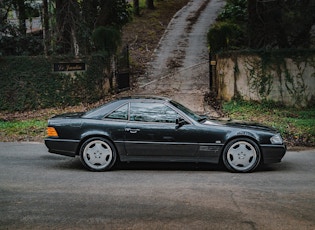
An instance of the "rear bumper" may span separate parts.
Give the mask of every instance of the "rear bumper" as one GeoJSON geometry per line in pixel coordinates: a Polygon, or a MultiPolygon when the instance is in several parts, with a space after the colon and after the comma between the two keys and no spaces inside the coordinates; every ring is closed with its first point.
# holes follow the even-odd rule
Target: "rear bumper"
{"type": "Polygon", "coordinates": [[[48,149],[49,152],[66,156],[75,157],[79,145],[79,141],[75,140],[56,139],[52,138],[46,138],[45,140],[45,144],[48,149]]]}
{"type": "Polygon", "coordinates": [[[268,164],[269,163],[274,163],[281,162],[281,161],[284,156],[286,152],[286,145],[282,144],[284,145],[261,145],[262,154],[263,158],[263,162],[268,164]]]}

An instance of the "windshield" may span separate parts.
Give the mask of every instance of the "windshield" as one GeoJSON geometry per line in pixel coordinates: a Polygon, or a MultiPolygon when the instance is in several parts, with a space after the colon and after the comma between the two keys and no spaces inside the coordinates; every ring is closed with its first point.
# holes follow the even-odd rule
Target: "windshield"
{"type": "Polygon", "coordinates": [[[171,104],[183,112],[188,116],[195,121],[200,122],[206,120],[206,118],[204,117],[202,117],[196,114],[192,111],[186,107],[177,102],[174,101],[170,101],[171,104]]]}

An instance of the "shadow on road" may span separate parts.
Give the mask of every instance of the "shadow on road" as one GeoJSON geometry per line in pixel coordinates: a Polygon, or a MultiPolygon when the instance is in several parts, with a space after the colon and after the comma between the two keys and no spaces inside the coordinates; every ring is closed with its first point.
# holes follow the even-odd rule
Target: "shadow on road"
{"type": "MultiPolygon", "coordinates": [[[[179,163],[169,162],[165,163],[157,162],[129,162],[131,163],[123,162],[118,162],[111,171],[134,170],[147,170],[178,171],[209,171],[228,172],[222,164],[198,163],[179,163]]],[[[69,170],[86,171],[86,170],[81,163],[79,157],[73,158],[66,157],[55,155],[47,155],[41,157],[47,161],[46,167],[49,167],[61,170],[69,170]]],[[[274,164],[262,165],[255,170],[255,172],[260,172],[283,171],[289,171],[293,170],[294,166],[287,162],[283,162],[279,164],[274,164]]]]}
{"type": "Polygon", "coordinates": [[[114,170],[148,170],[179,171],[225,171],[225,169],[223,166],[214,164],[198,163],[176,163],[172,162],[168,163],[152,162],[133,162],[129,163],[121,162],[117,164],[114,170]]]}

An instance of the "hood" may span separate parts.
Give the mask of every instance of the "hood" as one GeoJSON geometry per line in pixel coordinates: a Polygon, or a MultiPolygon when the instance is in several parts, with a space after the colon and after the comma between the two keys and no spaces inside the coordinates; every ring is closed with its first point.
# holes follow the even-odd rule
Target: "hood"
{"type": "Polygon", "coordinates": [[[279,132],[275,129],[269,126],[258,123],[245,121],[236,120],[232,120],[228,119],[229,120],[224,119],[220,120],[221,119],[210,119],[208,120],[207,120],[202,124],[207,125],[223,125],[229,127],[243,129],[253,129],[257,130],[271,132],[276,133],[279,132]]]}

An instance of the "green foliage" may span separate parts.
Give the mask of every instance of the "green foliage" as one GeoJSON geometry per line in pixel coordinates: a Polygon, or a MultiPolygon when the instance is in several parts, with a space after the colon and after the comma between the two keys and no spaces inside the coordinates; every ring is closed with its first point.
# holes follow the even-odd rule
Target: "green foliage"
{"type": "Polygon", "coordinates": [[[26,17],[28,18],[39,17],[40,15],[40,9],[41,5],[38,3],[34,1],[24,1],[25,11],[26,17]]]}
{"type": "Polygon", "coordinates": [[[124,25],[129,22],[131,15],[131,7],[129,3],[125,0],[106,0],[108,1],[104,1],[102,6],[101,7],[105,10],[106,10],[109,15],[108,19],[106,23],[101,25],[107,25],[114,26],[120,28],[124,25]]]}
{"type": "Polygon", "coordinates": [[[242,38],[237,48],[240,49],[247,47],[253,49],[273,49],[296,48],[309,48],[313,45],[311,39],[311,31],[314,24],[314,16],[315,6],[314,1],[288,1],[284,0],[274,1],[263,1],[253,0],[249,1],[245,0],[228,0],[227,3],[217,18],[218,22],[228,22],[236,24],[241,28],[242,38]]]}
{"type": "Polygon", "coordinates": [[[314,24],[314,17],[315,5],[313,1],[292,1],[280,0],[278,1],[268,2],[268,4],[262,1],[250,1],[249,24],[249,36],[251,48],[279,49],[280,48],[309,48],[311,44],[310,41],[310,33],[311,29],[314,24]]]}
{"type": "Polygon", "coordinates": [[[223,110],[227,115],[233,119],[240,120],[244,120],[262,123],[273,127],[279,130],[290,145],[298,145],[315,146],[315,107],[304,108],[302,109],[297,109],[294,107],[285,107],[284,105],[270,101],[264,101],[260,103],[253,101],[246,101],[238,99],[223,104],[223,110]]]}
{"type": "Polygon", "coordinates": [[[8,25],[0,24],[0,56],[21,55],[39,55],[43,53],[43,49],[42,40],[40,36],[36,36],[31,34],[24,35],[19,32],[18,28],[12,25],[8,25]]]}
{"type": "Polygon", "coordinates": [[[240,49],[246,46],[245,42],[246,32],[246,28],[245,23],[248,19],[247,8],[247,0],[229,0],[219,15],[216,21],[209,30],[207,35],[209,47],[211,52],[216,53],[222,51],[240,49]]]}
{"type": "Polygon", "coordinates": [[[211,52],[216,53],[220,51],[234,49],[240,45],[240,40],[242,36],[243,33],[241,29],[237,24],[230,22],[216,22],[210,29],[207,35],[207,38],[210,49],[211,52]]]}
{"type": "Polygon", "coordinates": [[[246,22],[248,19],[247,4],[247,0],[228,0],[226,5],[223,9],[218,16],[217,20],[222,21],[227,21],[238,22],[236,21],[242,22],[246,22]]]}
{"type": "Polygon", "coordinates": [[[132,11],[131,7],[127,1],[123,0],[109,0],[105,1],[80,1],[81,12],[78,16],[81,20],[76,20],[76,24],[75,28],[78,42],[79,40],[80,52],[83,54],[89,54],[91,51],[96,52],[100,51],[102,52],[106,51],[112,53],[116,52],[117,47],[120,43],[121,33],[121,28],[131,20],[132,11]]]}
{"type": "Polygon", "coordinates": [[[105,82],[111,79],[110,68],[109,62],[107,57],[102,55],[92,55],[83,60],[87,66],[86,72],[78,72],[74,74],[56,73],[51,72],[53,63],[64,62],[73,62],[72,58],[60,58],[28,57],[23,56],[2,58],[0,61],[0,92],[0,110],[16,111],[20,111],[60,106],[76,105],[80,102],[93,102],[105,96],[107,92],[105,86],[105,82]]]}
{"type": "Polygon", "coordinates": [[[119,30],[113,27],[109,27],[101,26],[96,28],[93,32],[92,37],[95,46],[98,51],[106,52],[111,53],[115,53],[117,50],[121,42],[121,35],[119,30]]]}
{"type": "Polygon", "coordinates": [[[139,0],[139,5],[140,9],[144,9],[146,6],[146,0],[139,0]]]}

